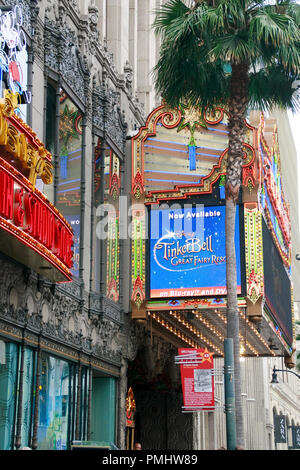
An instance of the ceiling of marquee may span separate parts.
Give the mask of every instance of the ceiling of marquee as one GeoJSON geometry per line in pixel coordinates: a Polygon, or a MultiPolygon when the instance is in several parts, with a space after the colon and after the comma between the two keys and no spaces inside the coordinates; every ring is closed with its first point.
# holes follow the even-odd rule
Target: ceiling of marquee
{"type": "MultiPolygon", "coordinates": [[[[148,311],[148,326],[150,330],[159,334],[163,337],[178,346],[182,346],[194,348],[206,348],[217,357],[223,356],[224,341],[227,336],[227,322],[225,309],[200,309],[187,312],[183,310],[177,311],[173,310],[167,311],[148,311]]],[[[249,321],[243,308],[239,310],[240,320],[240,337],[241,357],[246,357],[273,356],[282,355],[282,345],[276,335],[270,335],[270,329],[268,334],[273,338],[266,339],[265,334],[262,334],[262,330],[266,328],[266,323],[264,319],[259,327],[249,321]]]]}

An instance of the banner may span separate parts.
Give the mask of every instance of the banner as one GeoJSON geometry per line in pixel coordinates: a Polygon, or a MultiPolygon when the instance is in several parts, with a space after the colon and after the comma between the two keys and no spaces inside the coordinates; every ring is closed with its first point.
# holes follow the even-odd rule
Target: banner
{"type": "Polygon", "coordinates": [[[293,444],[293,449],[300,449],[300,426],[292,426],[292,430],[293,444]]]}
{"type": "Polygon", "coordinates": [[[213,364],[213,355],[205,349],[179,348],[179,355],[182,387],[184,406],[185,410],[189,410],[202,408],[206,410],[214,410],[214,387],[213,364]]]}
{"type": "Polygon", "coordinates": [[[287,441],[287,433],[286,420],[286,416],[284,415],[275,415],[274,418],[274,423],[275,431],[274,429],[275,437],[275,443],[286,443],[287,441]]]}

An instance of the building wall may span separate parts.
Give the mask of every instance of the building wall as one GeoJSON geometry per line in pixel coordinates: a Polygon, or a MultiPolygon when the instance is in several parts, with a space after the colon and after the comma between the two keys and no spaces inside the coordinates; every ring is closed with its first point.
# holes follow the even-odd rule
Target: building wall
{"type": "MultiPolygon", "coordinates": [[[[85,372],[97,381],[99,376],[117,383],[115,402],[117,417],[111,413],[109,424],[103,430],[103,435],[115,438],[114,444],[121,448],[125,446],[125,399],[127,391],[126,362],[133,359],[144,334],[143,327],[132,324],[123,308],[122,272],[120,276],[119,296],[117,302],[100,292],[94,278],[95,266],[101,264],[104,274],[101,279],[106,278],[105,257],[97,258],[95,247],[99,243],[94,236],[97,219],[93,188],[94,150],[98,137],[102,139],[120,161],[121,193],[123,189],[123,164],[125,157],[125,147],[126,133],[142,124],[144,119],[144,110],[135,95],[132,84],[132,70],[126,62],[130,43],[123,40],[128,36],[129,11],[124,10],[125,2],[109,3],[118,10],[110,12],[105,2],[51,1],[36,2],[8,0],[1,2],[1,6],[13,7],[17,2],[22,8],[32,71],[29,75],[28,87],[32,90],[32,102],[28,108],[28,122],[42,141],[47,141],[49,130],[46,125],[47,107],[47,84],[51,82],[55,89],[57,100],[60,86],[64,89],[82,114],[82,127],[80,198],[81,227],[79,252],[80,258],[78,274],[70,284],[54,284],[0,253],[1,273],[0,317],[0,342],[2,349],[5,344],[15,344],[21,361],[28,347],[34,353],[36,364],[41,366],[43,354],[66,361],[74,369],[76,377],[84,377],[85,372]],[[105,22],[104,12],[118,17],[121,23],[120,37],[114,38],[115,31],[111,28],[115,20],[105,22]],[[118,41],[122,42],[122,55],[113,59],[112,54],[107,48],[107,43],[118,49],[118,41]],[[106,25],[109,41],[99,40],[98,24],[103,35],[102,23],[106,25]]],[[[86,439],[91,436],[92,387],[85,381],[79,388],[87,401],[86,411],[81,410],[79,405],[80,395],[76,396],[72,406],[73,417],[72,438],[86,439]]],[[[51,144],[55,169],[53,186],[39,185],[41,189],[56,206],[58,198],[60,158],[58,140],[58,126],[56,137],[51,144]]],[[[32,441],[32,432],[38,432],[38,410],[36,405],[31,411],[34,422],[33,430],[25,442],[18,429],[20,422],[12,419],[7,446],[38,445],[32,441]]],[[[24,404],[19,399],[14,406],[24,414],[24,404]]],[[[6,357],[4,353],[3,372],[5,377],[6,357]]],[[[16,375],[22,380],[21,369],[17,370],[16,375]]],[[[53,115],[57,127],[59,115],[53,115]]]]}

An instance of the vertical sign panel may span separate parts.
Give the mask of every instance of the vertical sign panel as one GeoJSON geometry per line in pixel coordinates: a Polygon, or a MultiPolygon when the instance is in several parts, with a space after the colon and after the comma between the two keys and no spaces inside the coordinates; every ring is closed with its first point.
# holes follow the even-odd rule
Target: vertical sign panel
{"type": "Polygon", "coordinates": [[[286,420],[286,416],[284,415],[276,415],[274,416],[275,436],[275,443],[286,443],[287,441],[287,435],[286,420]]]}
{"type": "Polygon", "coordinates": [[[207,349],[202,349],[180,348],[179,350],[182,387],[184,405],[184,409],[203,408],[207,410],[214,408],[214,378],[212,373],[213,367],[213,360],[212,353],[208,352],[207,349]]]}
{"type": "Polygon", "coordinates": [[[293,449],[300,449],[300,426],[292,426],[293,445],[293,449]]]}

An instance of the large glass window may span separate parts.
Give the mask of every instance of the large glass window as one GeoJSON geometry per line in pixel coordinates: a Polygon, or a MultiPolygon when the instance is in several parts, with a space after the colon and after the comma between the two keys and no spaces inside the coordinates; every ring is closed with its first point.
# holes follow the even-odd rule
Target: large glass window
{"type": "Polygon", "coordinates": [[[116,411],[115,407],[116,401],[116,380],[111,377],[94,377],[92,384],[92,391],[93,397],[92,402],[91,433],[94,441],[100,441],[108,443],[115,443],[115,415],[116,411]]]}
{"type": "Polygon", "coordinates": [[[57,207],[62,213],[73,229],[74,233],[73,260],[72,274],[79,277],[80,228],[81,185],[82,131],[82,113],[63,90],[61,90],[60,97],[59,145],[58,185],[57,192],[57,207]]]}
{"type": "MultiPolygon", "coordinates": [[[[55,139],[57,122],[56,117],[56,91],[55,86],[48,82],[47,90],[46,105],[46,127],[45,146],[47,150],[51,153],[52,157],[52,163],[54,166],[55,146],[55,139]]],[[[54,204],[54,181],[50,184],[44,185],[40,177],[38,177],[36,182],[36,186],[40,191],[44,193],[49,200],[54,204]]],[[[53,177],[54,175],[54,169],[53,171],[53,177]]]]}
{"type": "Polygon", "coordinates": [[[0,351],[1,349],[0,358],[0,449],[5,450],[11,449],[14,433],[14,428],[16,408],[16,395],[18,356],[18,347],[16,344],[5,342],[0,340],[0,351]]]}
{"type": "Polygon", "coordinates": [[[81,400],[80,421],[80,428],[79,433],[80,431],[81,440],[87,440],[87,422],[88,400],[88,388],[89,378],[88,369],[85,367],[82,368],[81,379],[81,400]]]}
{"type": "Polygon", "coordinates": [[[24,354],[23,379],[22,412],[21,439],[21,447],[30,445],[30,441],[32,428],[33,404],[33,396],[34,378],[35,356],[33,350],[25,348],[24,354]]]}
{"type": "Polygon", "coordinates": [[[120,190],[121,184],[120,165],[120,161],[117,155],[107,145],[103,151],[104,161],[102,161],[101,146],[101,141],[99,138],[95,150],[94,185],[94,200],[96,220],[96,225],[94,245],[95,254],[94,273],[94,288],[97,292],[103,284],[103,293],[113,301],[118,302],[119,298],[119,250],[120,231],[119,227],[120,223],[120,190]]]}
{"type": "Polygon", "coordinates": [[[21,388],[21,349],[17,344],[0,340],[0,450],[10,450],[15,449],[15,442],[17,427],[18,407],[20,403],[18,399],[22,389],[21,428],[21,447],[31,446],[35,428],[34,417],[35,406],[38,405],[38,417],[37,428],[38,450],[67,450],[75,439],[88,440],[89,377],[89,368],[81,365],[81,379],[78,383],[78,364],[65,361],[59,358],[50,356],[43,351],[41,357],[39,390],[36,403],[35,394],[36,389],[37,357],[36,351],[27,347],[24,348],[23,379],[21,388]],[[79,414],[77,420],[77,410],[79,414]]]}
{"type": "Polygon", "coordinates": [[[68,445],[69,390],[70,376],[69,364],[62,360],[49,356],[43,355],[42,360],[39,400],[39,416],[38,439],[38,449],[57,450],[66,450],[68,445]]]}

